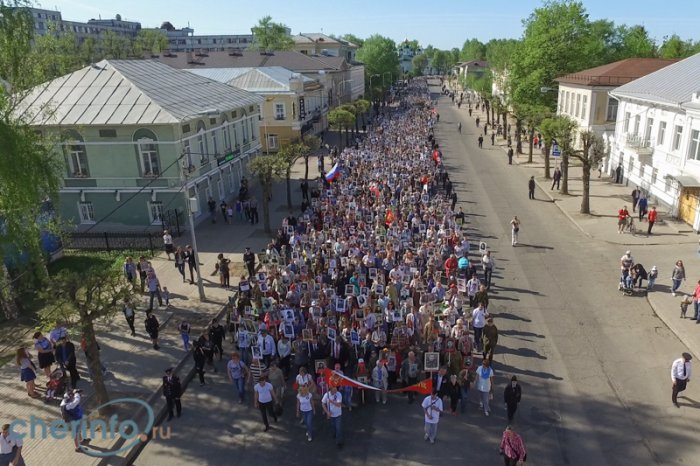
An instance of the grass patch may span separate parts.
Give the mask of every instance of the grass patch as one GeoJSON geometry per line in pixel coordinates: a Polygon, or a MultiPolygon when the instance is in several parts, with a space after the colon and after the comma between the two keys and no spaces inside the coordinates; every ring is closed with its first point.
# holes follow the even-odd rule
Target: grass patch
{"type": "Polygon", "coordinates": [[[54,276],[61,272],[66,270],[75,272],[85,270],[93,267],[108,268],[121,268],[127,256],[132,256],[136,262],[141,254],[148,256],[148,251],[115,251],[111,252],[91,251],[69,251],[61,258],[48,265],[48,271],[50,276],[54,276]]]}

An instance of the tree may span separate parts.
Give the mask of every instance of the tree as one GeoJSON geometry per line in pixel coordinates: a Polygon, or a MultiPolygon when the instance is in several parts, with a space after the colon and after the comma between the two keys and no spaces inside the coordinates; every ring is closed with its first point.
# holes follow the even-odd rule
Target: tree
{"type": "Polygon", "coordinates": [[[99,44],[101,55],[107,59],[126,59],[132,47],[129,39],[122,36],[118,36],[115,32],[109,30],[101,32],[99,44]]]}
{"type": "Polygon", "coordinates": [[[362,117],[362,123],[365,124],[365,117],[366,113],[370,110],[371,105],[369,101],[364,99],[358,99],[353,103],[357,111],[356,114],[362,117]]]}
{"type": "Polygon", "coordinates": [[[305,163],[305,169],[304,180],[308,182],[309,164],[309,157],[318,150],[321,146],[321,140],[316,136],[308,136],[302,139],[305,147],[302,155],[304,159],[305,163]]]}
{"type": "Polygon", "coordinates": [[[373,81],[371,86],[375,89],[370,89],[369,84],[370,80],[368,77],[375,75],[383,76],[388,73],[390,73],[395,76],[399,74],[400,65],[398,56],[396,52],[396,44],[391,39],[375,34],[365,40],[363,45],[357,52],[357,59],[365,65],[366,81],[370,95],[374,95],[374,90],[378,87],[382,90],[382,94],[385,90],[381,78],[373,81]]]}
{"type": "Polygon", "coordinates": [[[264,221],[264,231],[271,235],[269,201],[271,197],[273,181],[284,178],[286,168],[282,160],[277,154],[272,155],[261,155],[254,158],[249,162],[247,167],[250,173],[256,177],[262,188],[263,217],[264,221]]]}
{"type": "Polygon", "coordinates": [[[654,58],[659,54],[655,43],[644,26],[640,25],[636,25],[629,27],[623,24],[617,28],[617,33],[620,38],[620,49],[617,57],[614,57],[612,61],[628,58],[654,58]]]}
{"type": "Polygon", "coordinates": [[[141,29],[133,41],[132,47],[134,56],[141,58],[150,56],[152,54],[158,54],[168,47],[168,39],[165,33],[159,29],[141,29]]]}
{"type": "Polygon", "coordinates": [[[519,41],[515,39],[491,39],[485,46],[485,58],[488,62],[490,70],[498,72],[504,72],[509,66],[513,56],[519,44],[519,41]]]}
{"type": "Polygon", "coordinates": [[[605,154],[605,145],[601,137],[591,131],[587,130],[580,133],[582,146],[582,150],[573,152],[571,155],[582,162],[582,183],[583,187],[580,213],[585,214],[590,214],[590,175],[591,171],[602,159],[605,154]]]}
{"type": "Polygon", "coordinates": [[[549,127],[552,137],[557,143],[561,152],[561,168],[562,176],[560,193],[568,195],[568,174],[569,158],[575,151],[573,147],[573,133],[576,126],[575,122],[567,117],[563,116],[558,116],[552,119],[549,127]]]}
{"type": "Polygon", "coordinates": [[[291,211],[293,207],[292,205],[291,190],[291,171],[296,161],[303,157],[305,146],[301,143],[293,143],[282,146],[276,155],[281,159],[280,162],[284,167],[284,172],[286,184],[287,198],[288,209],[291,211]]]}
{"type": "Polygon", "coordinates": [[[521,113],[523,120],[527,127],[529,137],[528,146],[528,163],[533,163],[533,155],[534,135],[536,130],[540,125],[542,121],[548,117],[551,113],[548,107],[540,105],[527,105],[522,108],[521,113]]]}
{"type": "Polygon", "coordinates": [[[271,16],[267,15],[259,20],[257,25],[251,28],[253,35],[253,42],[252,47],[265,52],[291,50],[294,46],[294,41],[289,34],[287,26],[281,23],[273,22],[271,16]]]}
{"type": "Polygon", "coordinates": [[[510,93],[514,102],[524,104],[536,104],[545,105],[554,110],[556,105],[556,93],[541,91],[543,87],[555,87],[554,78],[597,65],[602,58],[595,52],[601,41],[592,34],[591,24],[582,3],[569,0],[560,1],[546,1],[542,7],[537,9],[524,21],[525,31],[517,52],[512,55],[512,64],[509,68],[510,93]]]}
{"type": "Polygon", "coordinates": [[[674,34],[669,37],[664,37],[664,40],[659,50],[661,58],[671,59],[688,57],[700,51],[700,42],[695,44],[691,41],[693,40],[683,41],[678,35],[674,34]]]}
{"type": "Polygon", "coordinates": [[[448,70],[448,53],[441,50],[436,50],[433,56],[432,63],[432,67],[440,74],[445,74],[448,70]]]}
{"type": "Polygon", "coordinates": [[[427,67],[428,63],[428,57],[424,54],[420,54],[412,57],[412,72],[411,72],[414,77],[421,76],[423,75],[423,70],[427,67]]]}
{"type": "Polygon", "coordinates": [[[460,52],[460,58],[462,61],[481,60],[486,60],[486,55],[487,49],[485,45],[477,39],[473,38],[465,41],[460,52]]]}
{"type": "Polygon", "coordinates": [[[53,149],[54,142],[37,133],[28,123],[35,115],[17,113],[18,106],[34,86],[47,80],[45,63],[32,47],[34,23],[29,11],[20,7],[28,5],[20,0],[12,2],[0,2],[0,76],[7,84],[0,87],[0,305],[7,318],[17,318],[19,307],[16,278],[23,277],[22,282],[29,283],[33,281],[36,289],[46,277],[45,259],[40,248],[40,237],[43,230],[51,229],[53,216],[49,215],[51,203],[57,196],[63,162],[53,149]]]}
{"type": "Polygon", "coordinates": [[[546,179],[551,179],[550,168],[550,152],[556,129],[556,121],[551,118],[545,118],[540,125],[540,130],[543,139],[544,171],[544,175],[546,179]]]}
{"type": "MultiPolygon", "coordinates": [[[[329,126],[335,129],[339,132],[339,138],[342,143],[342,137],[340,137],[340,133],[345,127],[347,135],[347,128],[351,127],[354,123],[355,118],[354,114],[344,109],[340,108],[336,108],[329,112],[328,117],[329,126]]],[[[346,143],[347,146],[347,140],[346,143]]]]}
{"type": "Polygon", "coordinates": [[[35,38],[34,52],[38,55],[43,67],[43,74],[47,79],[51,79],[65,75],[77,70],[83,66],[83,62],[81,59],[75,35],[71,32],[60,34],[55,23],[49,24],[49,32],[43,36],[39,36],[35,38]]]}
{"type": "Polygon", "coordinates": [[[342,105],[337,108],[343,110],[347,112],[352,115],[352,121],[349,125],[345,126],[346,140],[346,146],[350,145],[349,144],[349,129],[357,129],[357,117],[358,113],[357,108],[352,104],[348,103],[342,105]]]}
{"type": "Polygon", "coordinates": [[[95,336],[95,324],[97,320],[111,317],[120,311],[122,305],[133,297],[133,288],[126,280],[121,269],[121,264],[99,264],[84,270],[76,271],[65,270],[52,277],[44,297],[58,310],[65,320],[76,318],[87,346],[86,350],[92,375],[92,385],[95,390],[96,404],[103,405],[109,401],[109,396],[104,381],[101,367],[100,354],[95,336]]]}

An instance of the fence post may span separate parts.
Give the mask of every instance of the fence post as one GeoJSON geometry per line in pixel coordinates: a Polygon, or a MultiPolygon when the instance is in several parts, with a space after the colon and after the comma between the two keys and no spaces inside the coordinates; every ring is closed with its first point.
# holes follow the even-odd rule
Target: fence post
{"type": "Polygon", "coordinates": [[[104,232],[105,244],[107,252],[111,252],[110,246],[109,243],[109,239],[108,232],[104,232]]]}
{"type": "Polygon", "coordinates": [[[149,245],[149,249],[152,257],[153,255],[154,257],[153,239],[153,237],[151,233],[149,233],[148,235],[149,245]]]}

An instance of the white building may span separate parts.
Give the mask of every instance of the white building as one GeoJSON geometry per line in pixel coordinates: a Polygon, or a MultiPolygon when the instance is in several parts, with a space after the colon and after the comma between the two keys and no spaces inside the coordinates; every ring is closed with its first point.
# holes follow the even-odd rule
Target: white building
{"type": "MultiPolygon", "coordinates": [[[[557,115],[564,115],[575,121],[577,125],[574,137],[574,147],[581,149],[580,133],[584,131],[592,131],[603,138],[606,142],[610,142],[614,133],[617,116],[618,104],[616,99],[609,96],[609,92],[613,91],[620,86],[631,82],[676,62],[676,60],[649,58],[629,58],[589,69],[576,72],[555,79],[559,83],[558,96],[557,115]]],[[[611,170],[608,166],[606,171],[611,170]]]]}
{"type": "Polygon", "coordinates": [[[407,38],[404,42],[398,44],[397,48],[398,58],[399,56],[400,67],[403,73],[410,73],[413,69],[413,65],[412,61],[414,57],[423,53],[423,49],[419,47],[415,50],[410,44],[407,38]]]}
{"type": "Polygon", "coordinates": [[[700,226],[700,53],[617,88],[610,95],[619,101],[612,152],[612,169],[621,164],[626,181],[650,193],[651,201],[669,207],[671,214],[692,225],[697,232],[700,226]]]}

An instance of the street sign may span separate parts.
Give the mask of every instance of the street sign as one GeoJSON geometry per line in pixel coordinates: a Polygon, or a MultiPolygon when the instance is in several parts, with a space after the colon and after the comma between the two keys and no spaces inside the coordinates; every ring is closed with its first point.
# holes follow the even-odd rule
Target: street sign
{"type": "Polygon", "coordinates": [[[560,148],[559,148],[558,144],[553,144],[552,149],[552,156],[555,157],[559,157],[561,154],[560,148]]]}

